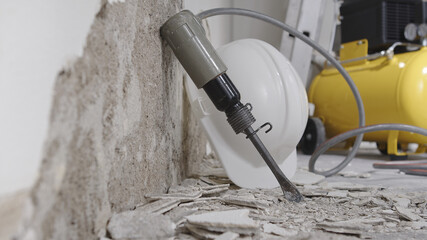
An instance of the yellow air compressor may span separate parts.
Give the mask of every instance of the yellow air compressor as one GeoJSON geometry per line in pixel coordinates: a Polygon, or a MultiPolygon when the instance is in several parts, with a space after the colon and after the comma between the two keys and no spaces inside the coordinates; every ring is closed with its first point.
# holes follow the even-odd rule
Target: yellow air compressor
{"type": "MultiPolygon", "coordinates": [[[[396,47],[405,46],[409,49],[415,45],[402,43],[395,43],[388,49],[375,54],[368,55],[368,42],[367,39],[346,43],[341,46],[340,57],[341,62],[354,81],[360,93],[365,107],[366,125],[385,123],[398,123],[412,125],[427,129],[427,47],[417,47],[412,51],[397,54],[393,53],[396,47]]],[[[312,134],[322,135],[324,130],[328,138],[358,127],[358,114],[356,102],[348,86],[336,69],[332,68],[326,68],[314,79],[310,87],[308,95],[309,102],[314,104],[315,108],[313,117],[309,123],[313,126],[308,125],[306,130],[312,131],[310,138],[313,138],[312,134]]],[[[408,155],[407,147],[409,143],[417,143],[418,147],[415,153],[425,153],[427,148],[427,137],[412,133],[396,131],[381,131],[364,134],[364,141],[376,142],[379,150],[383,153],[396,157],[404,157],[408,155]]],[[[350,147],[355,138],[346,141],[346,146],[350,147]]]]}

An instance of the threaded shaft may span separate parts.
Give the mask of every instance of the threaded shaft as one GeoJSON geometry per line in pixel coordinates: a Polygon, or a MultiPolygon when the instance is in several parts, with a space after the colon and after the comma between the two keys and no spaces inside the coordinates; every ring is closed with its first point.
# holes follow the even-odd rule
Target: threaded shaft
{"type": "Polygon", "coordinates": [[[256,121],[250,110],[247,106],[242,106],[242,107],[235,111],[231,114],[229,116],[227,119],[228,122],[231,126],[232,127],[236,134],[242,133],[243,131],[249,127],[256,121]]]}

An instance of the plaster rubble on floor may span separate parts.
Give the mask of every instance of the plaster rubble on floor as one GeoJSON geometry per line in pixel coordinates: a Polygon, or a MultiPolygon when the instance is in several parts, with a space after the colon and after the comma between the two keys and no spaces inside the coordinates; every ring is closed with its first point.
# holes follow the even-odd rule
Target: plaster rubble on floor
{"type": "Polygon", "coordinates": [[[223,177],[219,177],[215,175],[196,178],[187,179],[180,185],[172,186],[164,196],[170,194],[171,199],[167,198],[156,200],[133,210],[144,217],[149,212],[140,209],[159,209],[153,207],[158,201],[160,206],[165,206],[163,215],[169,218],[176,226],[174,235],[175,239],[229,239],[268,239],[352,239],[385,236],[390,239],[403,233],[415,233],[427,238],[427,224],[423,217],[427,214],[425,193],[417,192],[402,193],[393,189],[386,189],[381,187],[345,182],[330,182],[326,179],[316,184],[306,184],[298,187],[304,196],[304,201],[300,203],[289,202],[284,197],[280,188],[268,189],[243,189],[231,184],[222,184],[228,181],[223,177]],[[205,190],[209,191],[213,189],[222,189],[222,191],[215,192],[192,199],[178,197],[175,204],[165,204],[180,192],[186,194],[195,191],[205,190]],[[409,199],[410,203],[407,208],[401,208],[395,200],[399,198],[409,199]],[[323,194],[312,194],[316,192],[323,194]]]}

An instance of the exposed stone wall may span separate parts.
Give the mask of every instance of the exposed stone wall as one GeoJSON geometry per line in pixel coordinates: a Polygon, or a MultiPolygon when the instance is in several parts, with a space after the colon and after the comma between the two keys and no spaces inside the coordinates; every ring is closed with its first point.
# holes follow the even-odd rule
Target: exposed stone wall
{"type": "Polygon", "coordinates": [[[112,213],[131,209],[145,201],[144,195],[150,192],[164,192],[170,186],[179,182],[185,176],[193,162],[203,157],[206,141],[190,112],[183,88],[181,68],[170,49],[160,37],[159,28],[167,19],[181,8],[182,2],[174,0],[128,0],[123,3],[110,4],[104,1],[88,36],[83,56],[75,61],[71,67],[60,72],[55,85],[49,130],[39,179],[32,193],[33,213],[26,232],[27,236],[33,236],[37,239],[95,239],[103,235],[106,224],[112,213]]]}

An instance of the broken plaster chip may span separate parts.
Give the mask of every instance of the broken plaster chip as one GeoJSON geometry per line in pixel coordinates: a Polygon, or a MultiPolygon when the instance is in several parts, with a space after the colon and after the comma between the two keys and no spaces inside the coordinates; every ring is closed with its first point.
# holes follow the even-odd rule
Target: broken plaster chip
{"type": "Polygon", "coordinates": [[[338,173],[338,175],[349,178],[354,178],[359,177],[360,174],[361,176],[361,173],[353,171],[342,171],[338,173]]]}
{"type": "Polygon", "coordinates": [[[153,213],[161,214],[166,212],[176,207],[177,207],[180,202],[179,200],[175,199],[164,199],[156,201],[140,206],[136,206],[138,207],[134,210],[138,212],[153,213]]]}
{"type": "Polygon", "coordinates": [[[177,225],[181,224],[184,220],[185,222],[185,216],[187,216],[195,213],[199,209],[195,208],[177,207],[166,213],[166,215],[170,217],[173,222],[177,225]]]}
{"type": "Polygon", "coordinates": [[[324,197],[328,195],[328,192],[327,191],[323,191],[322,189],[322,191],[316,190],[312,191],[310,190],[306,190],[304,189],[301,193],[306,197],[324,197]]]}
{"type": "Polygon", "coordinates": [[[299,170],[298,170],[292,178],[291,181],[292,182],[297,185],[311,185],[319,183],[325,179],[325,176],[312,173],[307,171],[299,170]]]}
{"type": "Polygon", "coordinates": [[[212,180],[208,177],[200,176],[199,179],[203,182],[210,185],[217,185],[218,183],[212,180]]]}
{"type": "Polygon", "coordinates": [[[389,222],[400,223],[400,220],[392,217],[387,216],[383,216],[385,217],[383,218],[389,222]]]}
{"type": "Polygon", "coordinates": [[[386,220],[382,218],[377,218],[374,217],[370,218],[366,218],[350,220],[350,222],[355,222],[353,223],[357,224],[361,223],[364,224],[373,225],[371,226],[379,225],[383,224],[386,220]]]}
{"type": "Polygon", "coordinates": [[[202,195],[204,196],[208,195],[212,195],[224,192],[228,190],[229,189],[228,186],[226,187],[220,187],[209,189],[205,189],[207,190],[202,189],[202,195]]]}
{"type": "Polygon", "coordinates": [[[373,197],[370,197],[366,199],[362,199],[351,202],[355,205],[360,206],[383,207],[386,208],[390,206],[385,202],[384,201],[373,197]]]}
{"type": "Polygon", "coordinates": [[[344,198],[347,197],[348,191],[330,191],[332,192],[328,192],[327,196],[330,197],[340,198],[344,198]]]}
{"type": "Polygon", "coordinates": [[[397,206],[395,206],[397,212],[401,218],[411,221],[416,221],[422,218],[415,214],[409,209],[397,206]]]}
{"type": "Polygon", "coordinates": [[[220,234],[215,232],[213,232],[200,228],[199,228],[196,226],[190,225],[192,224],[187,224],[186,226],[189,231],[195,236],[198,238],[203,239],[215,239],[220,236],[220,234]]]}
{"type": "Polygon", "coordinates": [[[395,212],[393,210],[387,209],[386,210],[382,210],[381,213],[387,215],[395,215],[395,212]]]}
{"type": "Polygon", "coordinates": [[[331,182],[333,183],[328,183],[328,185],[327,186],[332,188],[335,189],[341,190],[356,191],[367,191],[372,190],[372,187],[369,187],[361,184],[357,184],[346,182],[331,182]]]}
{"type": "Polygon", "coordinates": [[[215,238],[215,240],[233,240],[238,238],[239,236],[239,234],[232,232],[226,232],[222,234],[215,238]]]}
{"type": "Polygon", "coordinates": [[[371,176],[371,174],[369,173],[364,173],[360,175],[359,174],[359,178],[370,178],[371,176]]]}
{"type": "Polygon", "coordinates": [[[411,225],[410,225],[412,229],[416,230],[423,229],[427,228],[427,222],[423,221],[419,222],[411,222],[411,225]]]}
{"type": "Polygon", "coordinates": [[[391,198],[395,203],[397,206],[407,208],[410,204],[411,201],[410,200],[406,198],[396,197],[391,197],[391,198]]]}
{"type": "Polygon", "coordinates": [[[264,221],[275,223],[282,223],[289,219],[288,218],[287,216],[277,217],[265,215],[251,213],[249,216],[253,219],[264,221]]]}
{"type": "Polygon", "coordinates": [[[347,234],[355,235],[360,236],[362,235],[362,231],[353,229],[337,227],[331,227],[322,225],[318,225],[319,228],[328,232],[338,233],[347,234]]]}
{"type": "Polygon", "coordinates": [[[371,174],[369,173],[363,173],[352,171],[342,171],[337,174],[340,175],[346,178],[370,178],[371,176],[371,174]]]}
{"type": "Polygon", "coordinates": [[[289,230],[278,226],[273,224],[268,223],[263,225],[263,230],[265,233],[269,233],[274,234],[279,236],[288,237],[294,236],[298,234],[298,231],[294,230],[289,230]]]}
{"type": "Polygon", "coordinates": [[[393,222],[385,222],[384,225],[384,227],[389,228],[393,228],[394,230],[397,226],[397,223],[393,222]]]}
{"type": "Polygon", "coordinates": [[[219,185],[205,186],[201,187],[201,191],[202,190],[206,191],[218,188],[229,188],[230,186],[230,184],[217,184],[219,185]]]}
{"type": "Polygon", "coordinates": [[[168,199],[176,199],[182,202],[189,201],[191,201],[198,198],[202,196],[202,191],[191,191],[193,192],[181,193],[177,193],[161,194],[155,195],[157,194],[151,194],[145,195],[146,198],[151,201],[155,200],[168,199]]]}
{"type": "Polygon", "coordinates": [[[236,232],[242,234],[249,234],[257,232],[259,228],[259,223],[250,218],[248,209],[242,209],[238,210],[220,211],[204,213],[203,214],[187,216],[186,218],[189,223],[194,226],[212,231],[224,232],[229,231],[236,232]]]}
{"type": "Polygon", "coordinates": [[[270,205],[268,201],[264,200],[260,200],[243,197],[239,197],[228,195],[229,196],[224,196],[222,200],[226,203],[231,204],[256,208],[264,209],[268,207],[270,205]]]}
{"type": "Polygon", "coordinates": [[[153,214],[143,214],[139,212],[135,211],[128,211],[116,214],[113,214],[108,224],[107,229],[113,239],[163,239],[174,236],[176,226],[169,217],[163,215],[153,214]]]}
{"type": "Polygon", "coordinates": [[[316,226],[319,228],[329,232],[348,234],[356,235],[360,236],[365,232],[373,228],[369,225],[361,222],[358,222],[354,220],[350,220],[348,221],[328,222],[318,223],[316,226]]]}

